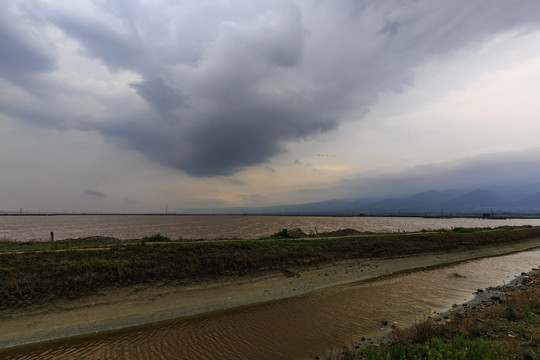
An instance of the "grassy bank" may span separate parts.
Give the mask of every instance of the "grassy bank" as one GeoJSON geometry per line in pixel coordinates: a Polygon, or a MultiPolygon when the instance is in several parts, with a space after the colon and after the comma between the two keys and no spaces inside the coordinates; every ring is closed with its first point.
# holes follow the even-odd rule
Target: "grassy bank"
{"type": "Polygon", "coordinates": [[[525,276],[518,285],[510,287],[506,286],[497,288],[503,295],[481,304],[464,313],[456,312],[444,323],[427,320],[421,321],[408,328],[394,330],[389,344],[361,346],[344,349],[338,353],[323,358],[327,360],[392,359],[482,359],[498,360],[517,359],[532,360],[540,358],[540,280],[537,275],[525,276]]]}
{"type": "Polygon", "coordinates": [[[540,228],[527,227],[517,228],[506,227],[497,229],[469,229],[457,228],[452,231],[426,232],[411,234],[358,235],[332,238],[290,238],[291,232],[285,231],[267,239],[219,241],[202,241],[172,240],[159,235],[131,241],[95,237],[60,241],[52,243],[0,243],[0,309],[34,305],[56,299],[68,299],[96,293],[107,287],[147,283],[168,282],[183,284],[210,280],[222,277],[244,275],[286,270],[290,267],[306,266],[356,258],[398,257],[432,252],[468,250],[540,237],[540,228]]]}

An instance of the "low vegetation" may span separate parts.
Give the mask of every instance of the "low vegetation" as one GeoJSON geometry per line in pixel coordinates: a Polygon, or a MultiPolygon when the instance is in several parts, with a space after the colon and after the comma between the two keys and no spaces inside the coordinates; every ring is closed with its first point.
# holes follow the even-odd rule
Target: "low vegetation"
{"type": "Polygon", "coordinates": [[[284,270],[290,267],[298,267],[356,258],[397,257],[431,252],[465,250],[496,244],[515,242],[540,236],[540,228],[527,227],[519,228],[506,228],[465,231],[442,231],[429,233],[362,235],[310,238],[290,238],[292,231],[283,231],[279,234],[265,239],[245,240],[200,241],[172,240],[160,234],[130,241],[123,241],[111,238],[95,237],[48,242],[15,243],[11,242],[0,243],[0,309],[33,305],[56,299],[69,299],[99,292],[102,288],[143,283],[167,282],[184,284],[231,276],[238,276],[284,270]]]}

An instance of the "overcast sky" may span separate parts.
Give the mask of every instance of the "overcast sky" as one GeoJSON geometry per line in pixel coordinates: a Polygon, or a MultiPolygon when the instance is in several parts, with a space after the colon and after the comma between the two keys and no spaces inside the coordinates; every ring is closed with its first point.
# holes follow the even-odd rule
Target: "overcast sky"
{"type": "Polygon", "coordinates": [[[421,0],[346,0],[324,1],[296,0],[178,0],[88,1],[2,0],[0,8],[0,210],[116,212],[154,212],[211,207],[275,205],[466,186],[479,186],[499,181],[523,183],[540,181],[540,3],[536,0],[477,0],[473,1],[421,0]]]}

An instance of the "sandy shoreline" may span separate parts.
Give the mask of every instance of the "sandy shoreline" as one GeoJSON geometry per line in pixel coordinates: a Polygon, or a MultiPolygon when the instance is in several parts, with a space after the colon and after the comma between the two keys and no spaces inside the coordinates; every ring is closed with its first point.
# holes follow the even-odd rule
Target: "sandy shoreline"
{"type": "Polygon", "coordinates": [[[188,286],[173,286],[165,284],[151,287],[144,285],[108,289],[97,295],[71,301],[60,301],[42,306],[0,312],[0,348],[7,347],[132,326],[251,304],[280,299],[304,294],[319,289],[391,274],[396,272],[447,264],[484,257],[502,255],[540,247],[540,238],[505,245],[488,247],[465,252],[434,253],[400,258],[351,260],[312,268],[291,268],[283,272],[277,272],[258,277],[246,277],[219,280],[211,283],[204,283],[188,286]]]}

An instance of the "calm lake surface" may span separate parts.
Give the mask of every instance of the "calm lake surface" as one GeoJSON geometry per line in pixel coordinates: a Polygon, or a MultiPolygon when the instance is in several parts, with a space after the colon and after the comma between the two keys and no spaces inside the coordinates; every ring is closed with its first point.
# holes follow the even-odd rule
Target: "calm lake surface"
{"type": "Polygon", "coordinates": [[[471,261],[450,266],[412,271],[391,276],[328,288],[292,298],[166,321],[132,328],[87,335],[13,348],[0,350],[0,358],[5,359],[309,359],[311,355],[323,354],[344,344],[348,345],[360,341],[361,337],[368,338],[389,330],[380,323],[384,319],[403,327],[434,312],[439,312],[471,299],[476,289],[507,283],[522,272],[540,266],[540,250],[497,257],[471,261]],[[463,276],[456,278],[455,272],[463,276]]]}
{"type": "Polygon", "coordinates": [[[182,238],[191,239],[210,239],[259,238],[273,234],[285,228],[289,229],[300,228],[306,233],[324,232],[350,228],[360,231],[384,232],[433,230],[456,227],[497,227],[505,225],[531,225],[540,226],[540,219],[507,219],[453,218],[387,217],[329,217],[295,216],[266,216],[174,215],[58,215],[54,216],[0,216],[0,240],[21,241],[31,240],[46,241],[50,239],[50,231],[54,232],[56,240],[92,236],[107,236],[122,239],[135,239],[159,233],[174,239],[182,238]]]}

